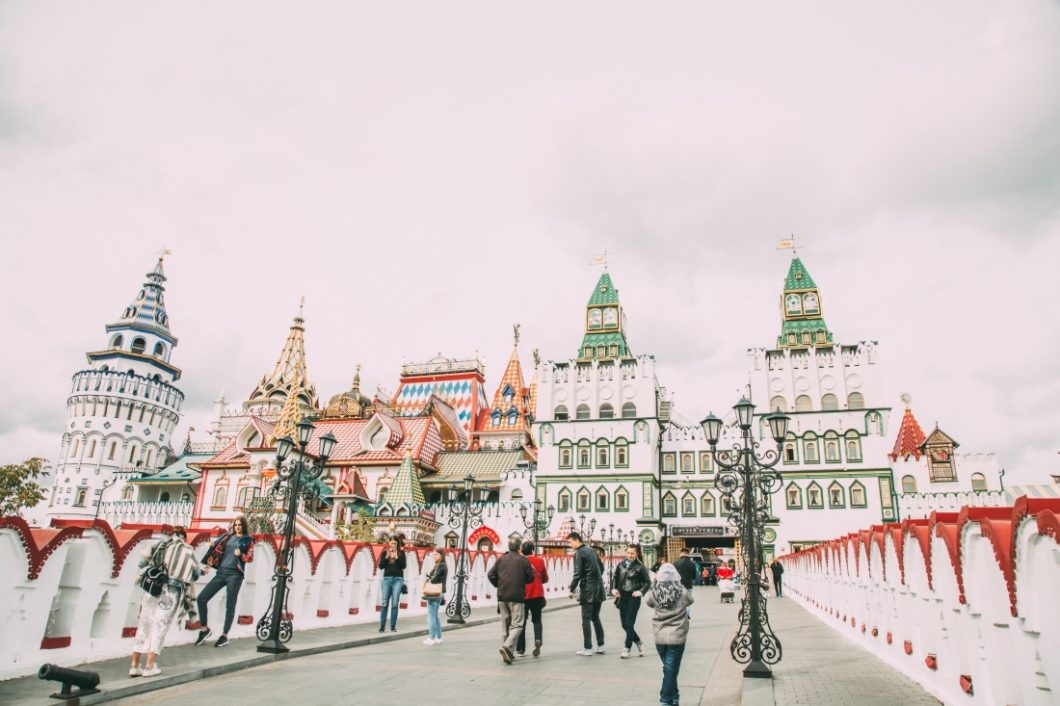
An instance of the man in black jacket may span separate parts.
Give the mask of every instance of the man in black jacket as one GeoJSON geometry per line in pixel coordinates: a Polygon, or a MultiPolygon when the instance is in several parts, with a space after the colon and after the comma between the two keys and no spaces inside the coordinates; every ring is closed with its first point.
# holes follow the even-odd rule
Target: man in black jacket
{"type": "Polygon", "coordinates": [[[620,656],[623,660],[629,658],[633,645],[637,645],[639,656],[644,657],[643,644],[635,629],[635,623],[641,602],[641,597],[651,586],[651,579],[647,569],[640,561],[639,548],[635,545],[629,545],[626,550],[626,558],[619,565],[614,574],[612,594],[617,598],[621,622],[625,635],[624,648],[620,656]]]}
{"type": "Polygon", "coordinates": [[[600,618],[600,610],[605,595],[600,562],[595,552],[582,542],[579,532],[571,532],[568,538],[569,546],[574,550],[572,583],[570,589],[570,596],[577,599],[581,605],[581,611],[583,635],[583,648],[575,653],[582,656],[592,656],[594,652],[592,645],[592,630],[595,629],[597,645],[594,653],[601,654],[605,652],[603,627],[600,618]]]}
{"type": "Polygon", "coordinates": [[[690,551],[687,547],[683,547],[680,551],[680,558],[673,564],[680,575],[682,584],[688,591],[692,590],[696,573],[696,568],[695,564],[690,557],[690,551]]]}
{"type": "Polygon", "coordinates": [[[529,561],[520,552],[521,541],[517,538],[509,540],[509,551],[494,563],[488,573],[488,579],[497,589],[498,609],[501,615],[502,633],[502,645],[499,650],[505,664],[512,664],[514,657],[513,649],[523,629],[525,618],[525,585],[533,582],[535,574],[529,561]]]}

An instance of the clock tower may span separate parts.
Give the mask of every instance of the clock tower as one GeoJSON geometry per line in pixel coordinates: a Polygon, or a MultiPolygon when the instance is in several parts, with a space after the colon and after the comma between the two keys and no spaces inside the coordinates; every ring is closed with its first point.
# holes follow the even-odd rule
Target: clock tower
{"type": "Polygon", "coordinates": [[[587,304],[583,340],[577,356],[577,360],[612,360],[631,357],[625,333],[626,322],[619,299],[617,290],[614,286],[609,273],[605,270],[601,276],[587,304]]]}

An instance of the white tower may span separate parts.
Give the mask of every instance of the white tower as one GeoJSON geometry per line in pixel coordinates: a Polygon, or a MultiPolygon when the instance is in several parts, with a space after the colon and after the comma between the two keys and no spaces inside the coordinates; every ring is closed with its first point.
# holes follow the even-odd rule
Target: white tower
{"type": "Polygon", "coordinates": [[[108,340],[105,349],[87,353],[89,367],[74,374],[67,404],[68,421],[55,471],[48,513],[54,517],[95,517],[101,501],[112,499],[131,499],[132,487],[124,483],[138,472],[149,473],[163,466],[171,450],[171,436],[180,419],[180,409],[185,395],[173,385],[182,372],[169,362],[177,340],[170,332],[163,296],[165,278],[161,256],[134,301],[126,308],[118,322],[106,325],[108,340]]]}

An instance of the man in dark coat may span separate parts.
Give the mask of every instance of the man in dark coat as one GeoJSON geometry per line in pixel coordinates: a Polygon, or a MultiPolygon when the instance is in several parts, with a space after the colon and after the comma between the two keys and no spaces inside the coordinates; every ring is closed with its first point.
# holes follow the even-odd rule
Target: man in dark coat
{"type": "Polygon", "coordinates": [[[584,544],[579,532],[572,532],[568,538],[569,546],[574,550],[572,583],[570,589],[571,598],[577,597],[581,607],[583,638],[583,649],[576,652],[577,655],[590,656],[594,654],[592,643],[592,633],[594,629],[597,645],[594,653],[601,654],[605,653],[603,627],[600,617],[600,611],[605,595],[601,564],[595,552],[588,546],[584,544]]]}
{"type": "Polygon", "coordinates": [[[693,587],[696,574],[696,566],[690,557],[690,551],[686,546],[680,550],[680,557],[674,564],[680,575],[682,584],[687,590],[691,591],[693,587]]]}
{"type": "Polygon", "coordinates": [[[782,575],[784,571],[784,568],[780,561],[774,560],[770,567],[772,574],[776,597],[782,597],[782,575]]]}
{"type": "Polygon", "coordinates": [[[519,637],[522,632],[525,618],[525,597],[526,585],[533,582],[535,574],[529,561],[520,552],[521,541],[517,538],[509,540],[509,551],[497,560],[488,573],[488,579],[497,590],[498,609],[501,615],[502,636],[501,657],[506,664],[512,664],[514,657],[513,650],[519,637]]]}

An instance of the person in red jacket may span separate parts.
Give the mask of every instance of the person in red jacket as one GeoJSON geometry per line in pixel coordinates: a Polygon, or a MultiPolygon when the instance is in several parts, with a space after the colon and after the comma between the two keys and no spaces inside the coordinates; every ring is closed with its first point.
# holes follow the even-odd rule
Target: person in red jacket
{"type": "Polygon", "coordinates": [[[542,558],[534,555],[535,547],[532,542],[527,541],[522,544],[521,553],[526,556],[534,570],[535,576],[534,581],[526,585],[525,593],[526,607],[530,620],[525,620],[516,645],[516,656],[520,657],[525,656],[526,642],[525,635],[527,623],[532,621],[534,629],[535,645],[532,653],[534,657],[539,657],[543,638],[542,611],[546,603],[543,584],[547,583],[549,579],[545,562],[542,558]]]}

